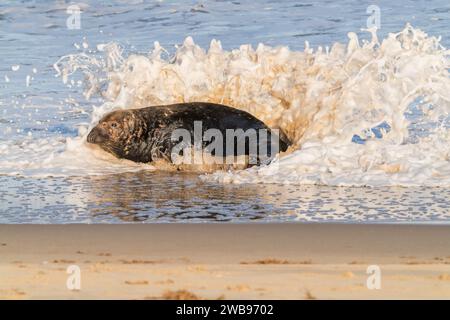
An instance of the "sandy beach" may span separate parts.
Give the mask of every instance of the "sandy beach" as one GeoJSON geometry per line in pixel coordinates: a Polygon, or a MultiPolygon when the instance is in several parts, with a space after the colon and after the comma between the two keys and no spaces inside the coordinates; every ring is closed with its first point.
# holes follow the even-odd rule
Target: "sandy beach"
{"type": "Polygon", "coordinates": [[[163,224],[141,225],[0,225],[0,299],[177,299],[181,298],[200,299],[392,299],[430,298],[450,299],[450,226],[303,224],[290,224],[163,224]],[[371,265],[379,266],[381,289],[367,289],[367,268],[371,265]],[[66,283],[71,274],[66,272],[74,266],[79,267],[81,290],[69,290],[66,283]]]}

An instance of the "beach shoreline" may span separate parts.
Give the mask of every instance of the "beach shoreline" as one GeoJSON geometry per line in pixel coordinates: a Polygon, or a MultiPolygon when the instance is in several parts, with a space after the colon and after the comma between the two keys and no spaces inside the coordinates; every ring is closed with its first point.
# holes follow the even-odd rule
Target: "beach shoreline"
{"type": "Polygon", "coordinates": [[[175,299],[182,298],[215,299],[405,299],[450,299],[450,226],[423,225],[303,224],[298,223],[267,224],[180,224],[70,225],[0,225],[0,299],[175,299]],[[380,269],[380,289],[367,287],[369,265],[380,269]],[[66,284],[74,266],[80,269],[81,290],[70,290],[66,284]]]}

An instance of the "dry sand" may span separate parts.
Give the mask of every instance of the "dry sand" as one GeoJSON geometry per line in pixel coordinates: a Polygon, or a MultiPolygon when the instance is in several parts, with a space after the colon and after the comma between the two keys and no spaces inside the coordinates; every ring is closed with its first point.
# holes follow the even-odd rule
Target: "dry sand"
{"type": "Polygon", "coordinates": [[[294,224],[153,224],[149,225],[0,225],[0,299],[7,299],[206,299],[392,299],[427,298],[450,299],[450,226],[294,224]],[[81,273],[81,290],[69,290],[66,285],[68,277],[67,268],[72,265],[79,266],[81,273]],[[366,282],[369,276],[366,272],[369,265],[378,265],[381,271],[381,289],[367,289],[366,282]]]}

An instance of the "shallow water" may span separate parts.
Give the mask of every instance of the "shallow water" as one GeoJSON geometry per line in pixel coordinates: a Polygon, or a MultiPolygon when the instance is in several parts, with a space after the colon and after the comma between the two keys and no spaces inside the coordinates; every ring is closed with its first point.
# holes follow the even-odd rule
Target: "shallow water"
{"type": "MultiPolygon", "coordinates": [[[[156,40],[171,53],[190,35],[200,47],[207,48],[213,38],[220,40],[225,50],[235,49],[244,44],[256,45],[261,42],[271,46],[288,46],[292,50],[303,50],[306,39],[312,47],[329,46],[336,42],[348,43],[347,32],[354,32],[367,39],[359,29],[366,27],[367,5],[358,1],[203,1],[201,7],[197,1],[118,1],[83,1],[80,30],[69,30],[66,25],[68,3],[62,1],[1,1],[0,11],[0,223],[142,222],[191,221],[307,221],[448,223],[450,219],[450,188],[412,187],[407,188],[391,187],[370,188],[268,184],[250,184],[238,185],[200,179],[197,175],[139,171],[147,168],[126,163],[116,163],[107,159],[107,163],[122,173],[103,172],[105,161],[89,162],[79,153],[72,157],[57,158],[63,152],[70,153],[85,148],[76,141],[71,144],[66,138],[77,139],[92,122],[93,107],[102,105],[104,99],[95,95],[88,101],[83,95],[83,77],[79,72],[65,86],[57,76],[52,64],[65,55],[80,52],[96,55],[96,44],[114,42],[121,44],[125,53],[148,53],[156,40]]],[[[381,28],[377,36],[383,40],[389,32],[400,32],[407,22],[431,35],[442,36],[441,45],[450,46],[450,4],[446,1],[377,1],[381,11],[381,28]]]]}
{"type": "Polygon", "coordinates": [[[195,174],[150,172],[143,171],[136,173],[127,173],[101,176],[34,179],[19,177],[0,177],[2,206],[0,223],[109,223],[190,222],[286,222],[324,222],[357,223],[448,223],[450,216],[450,208],[449,204],[450,190],[437,188],[365,188],[318,186],[313,185],[297,186],[270,184],[244,186],[231,184],[204,183],[195,174]]]}

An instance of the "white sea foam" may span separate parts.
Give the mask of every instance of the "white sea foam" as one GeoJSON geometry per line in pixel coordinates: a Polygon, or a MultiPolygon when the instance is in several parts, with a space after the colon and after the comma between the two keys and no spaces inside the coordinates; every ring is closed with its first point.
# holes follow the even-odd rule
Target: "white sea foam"
{"type": "Polygon", "coordinates": [[[19,143],[4,143],[0,144],[0,162],[1,174],[6,175],[15,175],[39,177],[60,176],[58,177],[92,175],[100,175],[111,174],[119,172],[130,172],[144,170],[152,170],[155,168],[150,165],[138,164],[125,160],[120,160],[94,147],[87,145],[81,137],[76,138],[58,139],[54,141],[50,139],[35,139],[28,137],[19,143]]]}
{"type": "MultiPolygon", "coordinates": [[[[106,113],[117,108],[135,108],[180,102],[205,101],[221,103],[248,111],[272,127],[282,129],[293,142],[293,146],[276,160],[277,164],[231,172],[219,172],[201,177],[207,180],[230,182],[347,185],[427,185],[450,186],[450,135],[447,124],[450,107],[449,51],[441,46],[438,39],[408,25],[404,30],[379,41],[374,30],[368,30],[371,41],[360,41],[355,33],[350,33],[347,45],[336,43],[330,47],[314,50],[307,45],[304,51],[293,51],[285,47],[270,47],[260,44],[256,49],[248,45],[229,51],[222,49],[220,41],[213,40],[208,51],[198,47],[189,36],[171,58],[157,42],[149,55],[134,54],[126,57],[118,44],[112,43],[96,46],[104,54],[104,58],[84,53],[62,57],[54,66],[66,84],[73,73],[82,70],[86,79],[86,98],[99,93],[107,102],[93,110],[91,127],[106,113]]],[[[147,167],[105,158],[100,151],[93,152],[84,144],[86,130],[82,130],[83,134],[67,143],[65,151],[55,157],[65,160],[47,160],[47,165],[64,166],[68,158],[79,159],[84,152],[83,160],[66,166],[65,174],[98,173],[128,169],[142,169],[147,167]],[[88,163],[98,163],[89,168],[88,163]]],[[[45,163],[34,163],[32,167],[45,167],[45,163]]]]}

